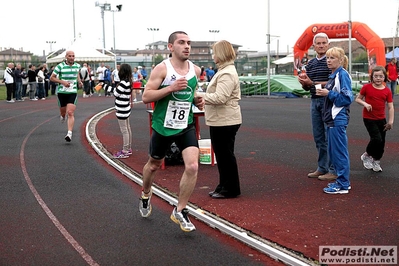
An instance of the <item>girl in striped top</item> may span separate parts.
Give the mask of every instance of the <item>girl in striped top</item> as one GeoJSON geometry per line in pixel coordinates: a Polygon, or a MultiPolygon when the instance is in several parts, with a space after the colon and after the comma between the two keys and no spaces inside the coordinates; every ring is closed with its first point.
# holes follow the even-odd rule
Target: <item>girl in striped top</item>
{"type": "Polygon", "coordinates": [[[132,83],[132,69],[130,65],[126,64],[120,64],[119,74],[120,82],[116,87],[111,89],[115,97],[115,105],[116,115],[123,138],[123,149],[115,154],[114,153],[114,158],[128,158],[132,153],[131,144],[132,140],[132,136],[130,124],[129,119],[131,111],[131,105],[132,83]]]}

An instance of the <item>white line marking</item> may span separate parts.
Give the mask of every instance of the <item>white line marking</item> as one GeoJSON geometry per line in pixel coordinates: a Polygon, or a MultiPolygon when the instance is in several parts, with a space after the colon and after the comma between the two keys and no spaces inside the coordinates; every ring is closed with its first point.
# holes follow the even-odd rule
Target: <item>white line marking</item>
{"type": "Polygon", "coordinates": [[[31,130],[25,138],[22,144],[20,152],[20,159],[22,171],[26,181],[31,191],[42,208],[46,214],[53,223],[61,233],[64,237],[81,256],[90,266],[99,266],[99,264],[95,261],[93,259],[84,249],[73,237],[61,223],[57,218],[52,212],[41,197],[32,182],[27,171],[24,156],[25,146],[31,134],[38,128],[49,121],[54,118],[52,118],[45,121],[37,126],[31,130]]]}

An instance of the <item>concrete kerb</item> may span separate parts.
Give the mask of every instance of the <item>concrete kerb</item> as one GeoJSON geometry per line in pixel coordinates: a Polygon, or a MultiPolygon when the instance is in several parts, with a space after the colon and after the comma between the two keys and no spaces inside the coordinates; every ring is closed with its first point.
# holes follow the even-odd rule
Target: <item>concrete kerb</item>
{"type": "MultiPolygon", "coordinates": [[[[280,261],[288,265],[302,266],[309,265],[317,265],[319,264],[287,249],[277,244],[264,239],[246,230],[207,211],[202,209],[194,204],[189,203],[188,209],[191,215],[197,219],[209,225],[257,250],[276,260],[280,261]]],[[[86,124],[85,131],[86,138],[90,145],[97,153],[104,160],[110,165],[134,182],[141,186],[142,184],[142,176],[138,173],[126,165],[118,159],[113,158],[113,155],[108,152],[99,141],[96,134],[96,126],[99,120],[114,110],[114,106],[101,112],[93,116],[86,124]]],[[[153,194],[154,194],[173,205],[177,205],[177,196],[169,191],[154,184],[152,188],[153,194]]]]}

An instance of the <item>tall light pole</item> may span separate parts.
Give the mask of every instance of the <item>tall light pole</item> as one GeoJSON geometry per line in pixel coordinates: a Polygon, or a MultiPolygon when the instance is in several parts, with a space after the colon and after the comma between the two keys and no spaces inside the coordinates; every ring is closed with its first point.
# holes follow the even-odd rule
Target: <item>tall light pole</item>
{"type": "Polygon", "coordinates": [[[50,46],[50,50],[49,55],[52,51],[52,44],[57,42],[55,41],[46,41],[46,44],[47,42],[50,46]]]}
{"type": "Polygon", "coordinates": [[[152,38],[153,36],[152,45],[152,64],[156,63],[155,62],[154,57],[154,36],[155,32],[159,31],[159,28],[147,28],[148,31],[152,32],[152,38]]]}
{"type": "Polygon", "coordinates": [[[101,9],[101,14],[103,30],[103,55],[105,52],[105,28],[104,15],[104,11],[110,11],[111,9],[111,4],[107,3],[100,3],[97,1],[96,0],[95,5],[96,7],[100,7],[101,9]]]}
{"type": "Polygon", "coordinates": [[[73,25],[74,37],[74,41],[76,41],[76,37],[75,24],[75,7],[74,0],[72,0],[73,6],[73,25]]]}
{"type": "Polygon", "coordinates": [[[215,37],[216,33],[219,33],[221,31],[219,30],[209,30],[210,33],[213,33],[213,42],[215,42],[215,37]]]}
{"type": "Polygon", "coordinates": [[[348,30],[348,35],[349,39],[348,48],[349,51],[347,52],[349,53],[348,60],[349,61],[348,70],[348,71],[351,76],[352,68],[352,29],[351,12],[351,0],[349,0],[349,13],[348,30]]]}
{"type": "Polygon", "coordinates": [[[271,38],[270,33],[270,0],[268,0],[268,14],[267,33],[267,52],[268,50],[267,57],[267,66],[268,88],[268,95],[270,98],[270,36],[271,38]]]}
{"type": "Polygon", "coordinates": [[[116,12],[120,12],[122,9],[122,5],[116,5],[117,10],[116,8],[116,10],[111,10],[113,19],[113,46],[114,52],[116,51],[115,36],[115,28],[114,13],[116,12]]]}

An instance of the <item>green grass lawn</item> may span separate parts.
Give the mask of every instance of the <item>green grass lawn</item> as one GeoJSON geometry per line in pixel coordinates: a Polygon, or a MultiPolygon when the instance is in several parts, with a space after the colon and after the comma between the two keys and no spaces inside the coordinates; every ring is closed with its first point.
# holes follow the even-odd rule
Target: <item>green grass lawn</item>
{"type": "Polygon", "coordinates": [[[6,100],[6,85],[5,87],[4,83],[0,85],[0,100],[6,100]]]}
{"type": "MultiPolygon", "coordinates": [[[[6,100],[6,87],[4,83],[0,83],[0,100],[6,100]]],[[[83,93],[82,89],[79,89],[78,91],[78,95],[82,95],[83,93]]]]}

